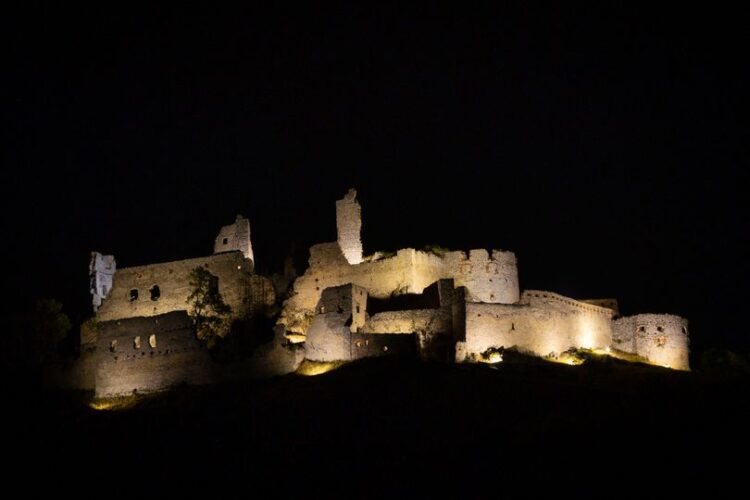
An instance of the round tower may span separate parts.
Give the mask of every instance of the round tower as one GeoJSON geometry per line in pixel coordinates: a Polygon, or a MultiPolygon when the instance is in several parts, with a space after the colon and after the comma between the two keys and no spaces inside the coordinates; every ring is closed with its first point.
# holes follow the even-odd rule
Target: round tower
{"type": "Polygon", "coordinates": [[[620,318],[613,321],[613,348],[638,355],[655,364],[675,369],[689,370],[689,348],[688,323],[686,319],[679,316],[666,314],[641,314],[620,318]]]}

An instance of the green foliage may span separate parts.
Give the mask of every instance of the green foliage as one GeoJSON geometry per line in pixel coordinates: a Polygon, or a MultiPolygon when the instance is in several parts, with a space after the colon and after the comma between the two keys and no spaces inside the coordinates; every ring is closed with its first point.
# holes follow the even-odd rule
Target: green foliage
{"type": "Polygon", "coordinates": [[[429,252],[441,257],[450,252],[451,250],[445,247],[435,244],[425,245],[424,250],[425,252],[429,252]]]}
{"type": "Polygon", "coordinates": [[[225,303],[219,290],[218,277],[203,267],[197,267],[190,272],[191,293],[188,298],[188,303],[190,307],[189,313],[195,324],[198,338],[204,342],[210,348],[214,347],[219,339],[225,336],[229,330],[228,319],[232,311],[230,306],[225,303]]]}
{"type": "Polygon", "coordinates": [[[391,258],[397,255],[397,252],[393,251],[377,251],[372,254],[363,257],[363,262],[375,262],[377,261],[391,258]]]}

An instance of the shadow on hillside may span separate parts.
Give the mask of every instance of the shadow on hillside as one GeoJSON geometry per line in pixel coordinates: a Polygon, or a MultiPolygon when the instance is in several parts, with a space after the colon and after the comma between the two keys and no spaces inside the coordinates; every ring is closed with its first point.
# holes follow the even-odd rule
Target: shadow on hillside
{"type": "Polygon", "coordinates": [[[582,366],[570,366],[512,355],[497,366],[432,364],[397,358],[366,359],[314,377],[292,375],[264,381],[199,388],[185,388],[143,399],[126,411],[94,411],[87,405],[90,395],[22,389],[7,394],[13,428],[26,431],[13,434],[17,464],[39,467],[39,460],[57,465],[49,472],[65,483],[82,472],[95,479],[141,475],[146,482],[180,476],[180,486],[196,483],[239,484],[243,489],[268,488],[276,492],[295,491],[327,493],[353,481],[371,482],[371,492],[386,491],[398,484],[398,491],[420,490],[424,486],[472,491],[477,481],[501,482],[544,477],[544,481],[612,480],[615,476],[626,482],[644,474],[684,482],[713,473],[730,474],[741,465],[729,452],[748,448],[748,376],[730,377],[680,372],[606,358],[590,360],[582,366]],[[671,470],[681,470],[680,478],[672,476],[671,470]]]}

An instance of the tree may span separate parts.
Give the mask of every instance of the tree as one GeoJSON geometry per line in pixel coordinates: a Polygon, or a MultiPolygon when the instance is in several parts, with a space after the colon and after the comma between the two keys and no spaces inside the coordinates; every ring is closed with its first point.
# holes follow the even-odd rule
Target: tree
{"type": "Polygon", "coordinates": [[[203,267],[197,267],[190,272],[190,284],[192,291],[188,298],[188,302],[191,307],[189,313],[195,324],[198,338],[210,348],[214,346],[218,340],[226,334],[229,328],[228,319],[232,311],[230,306],[225,303],[219,290],[218,277],[203,267]]]}

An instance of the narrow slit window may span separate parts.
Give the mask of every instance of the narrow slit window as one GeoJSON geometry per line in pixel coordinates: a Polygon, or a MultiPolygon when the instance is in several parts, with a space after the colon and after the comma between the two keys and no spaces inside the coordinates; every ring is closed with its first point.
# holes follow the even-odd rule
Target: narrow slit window
{"type": "Polygon", "coordinates": [[[150,292],[150,297],[152,301],[157,301],[160,297],[160,289],[158,285],[155,285],[151,287],[150,292]]]}
{"type": "Polygon", "coordinates": [[[157,335],[153,334],[149,336],[149,344],[151,348],[155,348],[157,347],[157,343],[156,336],[157,335]]]}

